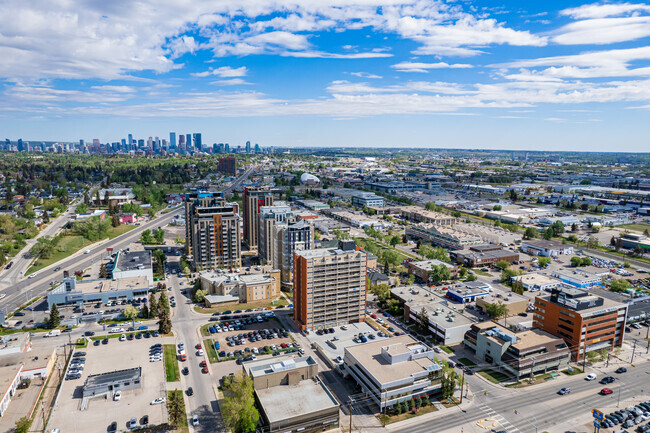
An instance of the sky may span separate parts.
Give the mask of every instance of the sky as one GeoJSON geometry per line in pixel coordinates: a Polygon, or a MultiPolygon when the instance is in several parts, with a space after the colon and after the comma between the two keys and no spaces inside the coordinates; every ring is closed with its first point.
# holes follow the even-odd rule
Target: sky
{"type": "Polygon", "coordinates": [[[9,139],[78,141],[98,138],[103,142],[119,141],[130,133],[139,138],[168,137],[170,132],[203,134],[203,142],[242,145],[248,140],[263,146],[319,147],[324,146],[462,148],[637,152],[650,152],[650,3],[632,2],[521,1],[351,0],[60,0],[4,0],[0,22],[0,134],[9,139]]]}

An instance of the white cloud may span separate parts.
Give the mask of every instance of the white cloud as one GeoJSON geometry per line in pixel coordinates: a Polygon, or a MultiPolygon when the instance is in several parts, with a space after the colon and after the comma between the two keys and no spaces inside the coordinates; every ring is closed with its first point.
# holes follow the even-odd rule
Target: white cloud
{"type": "Polygon", "coordinates": [[[650,16],[639,17],[607,18],[584,20],[569,24],[556,31],[556,36],[551,37],[553,42],[564,45],[587,44],[608,44],[635,40],[650,36],[650,16]]]}
{"type": "Polygon", "coordinates": [[[321,52],[322,51],[286,51],[281,53],[281,55],[287,57],[310,58],[346,59],[359,59],[392,57],[393,55],[389,53],[374,52],[354,53],[345,54],[321,52]]]}
{"type": "Polygon", "coordinates": [[[219,80],[210,82],[210,84],[221,86],[245,85],[249,85],[252,83],[247,82],[244,80],[240,78],[234,78],[230,79],[224,80],[219,80]]]}
{"type": "Polygon", "coordinates": [[[196,73],[192,73],[191,75],[198,77],[217,76],[225,78],[232,77],[243,77],[247,75],[248,70],[246,66],[243,66],[238,68],[234,68],[227,66],[216,68],[211,68],[207,71],[196,73]]]}
{"type": "Polygon", "coordinates": [[[100,86],[92,86],[92,89],[107,91],[121,93],[132,93],[137,91],[137,89],[133,87],[129,86],[104,85],[100,86]]]}
{"type": "Polygon", "coordinates": [[[370,73],[364,72],[350,72],[349,74],[354,76],[362,78],[375,79],[379,79],[383,78],[382,76],[370,73]]]}
{"type": "Polygon", "coordinates": [[[473,65],[467,64],[449,64],[445,62],[430,63],[412,62],[402,62],[397,64],[391,65],[391,68],[397,69],[398,71],[405,72],[418,72],[425,73],[432,69],[456,69],[473,68],[473,65]]]}
{"type": "Polygon", "coordinates": [[[597,4],[583,5],[578,7],[561,10],[560,15],[570,16],[575,19],[598,18],[602,18],[612,16],[617,16],[637,12],[650,12],[650,5],[643,4],[620,3],[616,4],[597,4]]]}

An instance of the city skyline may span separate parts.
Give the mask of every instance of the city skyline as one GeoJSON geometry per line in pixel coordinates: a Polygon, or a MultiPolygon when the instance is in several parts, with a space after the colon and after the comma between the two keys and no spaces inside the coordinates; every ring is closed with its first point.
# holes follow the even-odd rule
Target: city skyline
{"type": "Polygon", "coordinates": [[[0,50],[8,61],[0,66],[2,100],[0,126],[5,138],[38,141],[118,140],[130,133],[139,138],[154,136],[168,138],[169,131],[202,131],[204,144],[224,142],[242,146],[248,141],[267,147],[373,147],[479,148],[511,150],[647,151],[650,53],[650,4],[639,2],[568,2],[520,5],[511,1],[487,5],[475,2],[453,3],[414,0],[352,1],[285,4],[268,1],[170,4],[141,1],[128,6],[69,6],[10,1],[0,23],[0,50]]]}

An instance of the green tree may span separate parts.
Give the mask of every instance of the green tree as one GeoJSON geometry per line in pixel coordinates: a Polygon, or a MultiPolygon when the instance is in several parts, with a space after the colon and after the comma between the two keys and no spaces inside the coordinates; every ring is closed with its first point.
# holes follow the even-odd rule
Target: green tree
{"type": "Polygon", "coordinates": [[[56,249],[60,238],[56,235],[53,239],[49,236],[43,236],[38,238],[35,245],[30,249],[30,254],[36,257],[41,258],[49,258],[56,249]]]}
{"type": "Polygon", "coordinates": [[[418,327],[421,333],[424,333],[428,331],[429,323],[429,317],[427,313],[425,308],[423,307],[417,316],[418,322],[418,327]]]}
{"type": "Polygon", "coordinates": [[[527,227],[524,233],[523,238],[526,239],[533,239],[537,238],[538,234],[538,232],[535,228],[531,227],[527,227]]]}
{"type": "Polygon", "coordinates": [[[438,265],[432,265],[432,269],[429,272],[429,280],[435,284],[437,284],[443,281],[449,280],[451,276],[450,272],[446,265],[442,264],[438,265]]]}
{"type": "Polygon", "coordinates": [[[571,258],[571,265],[575,267],[581,266],[582,264],[582,259],[579,257],[577,256],[575,256],[571,258]]]}
{"type": "Polygon", "coordinates": [[[599,361],[605,361],[608,357],[608,350],[605,348],[603,348],[599,350],[599,361]]]}
{"type": "Polygon", "coordinates": [[[131,305],[129,305],[123,310],[122,315],[125,319],[129,320],[133,320],[137,318],[139,313],[138,309],[137,309],[131,305]]]}
{"type": "Polygon", "coordinates": [[[551,263],[551,259],[548,257],[539,257],[538,259],[538,263],[540,267],[544,267],[550,264],[551,263]]]}
{"type": "Polygon", "coordinates": [[[467,275],[466,281],[476,281],[478,278],[476,274],[472,273],[467,275]]]}
{"type": "Polygon", "coordinates": [[[107,268],[105,263],[102,263],[100,266],[99,274],[99,278],[104,279],[105,279],[108,277],[107,268]]]}
{"type": "Polygon", "coordinates": [[[256,427],[259,417],[259,413],[255,407],[254,392],[252,379],[243,373],[227,377],[223,384],[224,396],[223,402],[221,410],[225,425],[234,433],[243,433],[253,431],[256,427]]]}
{"type": "Polygon", "coordinates": [[[442,363],[441,391],[441,396],[443,400],[453,397],[454,391],[455,393],[456,386],[460,384],[461,380],[459,376],[453,368],[449,367],[447,363],[442,363]]]}
{"type": "Polygon", "coordinates": [[[591,266],[592,262],[591,258],[589,257],[583,257],[581,261],[581,265],[584,266],[591,266]]]}
{"type": "Polygon", "coordinates": [[[567,237],[568,241],[573,242],[571,243],[576,243],[578,240],[577,236],[574,234],[572,234],[567,237]]]}
{"type": "Polygon", "coordinates": [[[160,310],[159,319],[159,332],[162,334],[170,334],[172,327],[169,310],[164,308],[160,310]]]}
{"type": "Polygon", "coordinates": [[[630,288],[630,282],[624,279],[616,279],[610,283],[609,289],[612,291],[617,292],[623,292],[630,288]]]}
{"type": "Polygon", "coordinates": [[[110,221],[102,220],[98,216],[94,216],[87,219],[87,220],[75,222],[73,229],[73,232],[91,241],[97,241],[107,237],[110,226],[110,221]]]}
{"type": "Polygon", "coordinates": [[[53,329],[58,327],[59,326],[61,321],[60,316],[60,314],[58,308],[56,304],[53,304],[50,310],[50,314],[48,319],[47,322],[48,327],[53,329]]]}
{"type": "Polygon", "coordinates": [[[510,264],[510,263],[504,260],[499,260],[495,265],[496,268],[502,271],[503,271],[509,268],[510,264]]]}
{"type": "Polygon", "coordinates": [[[508,307],[501,300],[496,303],[486,303],[485,305],[486,311],[493,319],[497,320],[502,317],[506,317],[508,314],[508,307]]]}
{"type": "Polygon", "coordinates": [[[183,421],[186,415],[184,409],[184,403],[182,393],[177,390],[175,390],[169,394],[167,405],[170,422],[172,425],[176,426],[180,425],[183,421]]]}
{"type": "Polygon", "coordinates": [[[520,281],[513,281],[511,286],[512,292],[517,293],[515,294],[523,295],[525,289],[523,285],[520,281]]]}
{"type": "Polygon", "coordinates": [[[165,292],[166,291],[162,291],[159,296],[159,307],[160,311],[165,310],[169,313],[170,309],[169,299],[168,298],[165,292]]]}
{"type": "Polygon", "coordinates": [[[599,354],[595,351],[588,351],[586,355],[587,357],[588,362],[591,364],[593,364],[598,361],[599,357],[599,354]]]}
{"type": "Polygon", "coordinates": [[[501,276],[501,282],[508,285],[512,284],[512,278],[516,276],[524,274],[523,273],[523,271],[522,271],[509,268],[502,271],[501,276]]]}
{"type": "Polygon", "coordinates": [[[146,229],[141,233],[140,242],[146,245],[154,244],[154,239],[153,237],[150,229],[146,229]]]}
{"type": "Polygon", "coordinates": [[[631,264],[627,261],[626,260],[623,264],[624,268],[630,268],[631,264]]]}
{"type": "Polygon", "coordinates": [[[592,236],[591,235],[588,239],[587,244],[588,247],[593,248],[598,248],[600,245],[600,243],[598,239],[592,236]]]}
{"type": "Polygon", "coordinates": [[[150,314],[149,309],[147,305],[148,304],[144,304],[141,310],[142,312],[142,317],[147,319],[150,318],[150,314]]]}
{"type": "Polygon", "coordinates": [[[85,203],[81,203],[77,205],[76,209],[76,213],[79,214],[88,212],[89,208],[89,206],[85,203]]]}
{"type": "Polygon", "coordinates": [[[120,224],[120,220],[118,216],[116,215],[112,215],[111,220],[111,224],[113,228],[118,227],[122,224],[120,224]]]}
{"type": "Polygon", "coordinates": [[[198,303],[202,303],[204,302],[207,291],[199,289],[199,290],[194,291],[193,298],[193,302],[198,303]]]}
{"type": "Polygon", "coordinates": [[[543,239],[547,240],[551,240],[555,234],[553,229],[552,227],[548,227],[543,233],[543,239]]]}
{"type": "Polygon", "coordinates": [[[391,237],[390,241],[390,245],[394,247],[395,246],[401,243],[401,237],[397,235],[396,235],[392,237],[391,237]]]}
{"type": "Polygon", "coordinates": [[[149,313],[152,318],[158,317],[159,313],[159,305],[156,298],[155,293],[150,293],[149,300],[149,313]]]}
{"type": "Polygon", "coordinates": [[[415,282],[415,275],[409,274],[406,278],[405,282],[407,286],[408,285],[413,285],[415,282]]]}
{"type": "Polygon", "coordinates": [[[493,211],[500,211],[502,210],[502,206],[500,205],[494,205],[493,207],[493,211]]]}
{"type": "Polygon", "coordinates": [[[16,433],[28,433],[32,423],[30,419],[26,417],[21,418],[15,422],[15,426],[14,431],[16,433]]]}
{"type": "Polygon", "coordinates": [[[160,245],[164,243],[164,237],[165,233],[164,229],[160,228],[159,229],[155,229],[153,232],[153,234],[156,244],[160,245]]]}

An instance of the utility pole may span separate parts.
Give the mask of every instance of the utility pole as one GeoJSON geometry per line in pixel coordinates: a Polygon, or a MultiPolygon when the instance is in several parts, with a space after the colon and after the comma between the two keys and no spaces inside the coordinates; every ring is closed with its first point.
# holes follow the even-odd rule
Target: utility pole
{"type": "Polygon", "coordinates": [[[637,344],[637,340],[635,338],[634,342],[633,351],[630,362],[632,365],[634,357],[637,344]]]}
{"type": "Polygon", "coordinates": [[[586,335],[587,331],[585,326],[584,348],[583,351],[583,372],[585,371],[586,367],[586,341],[587,343],[586,335]]]}
{"type": "Polygon", "coordinates": [[[609,364],[610,354],[609,352],[607,355],[606,368],[607,368],[609,364]]]}
{"type": "MultiPolygon", "coordinates": [[[[43,420],[43,430],[45,430],[46,426],[45,412],[44,407],[43,401],[41,399],[41,408],[43,420]]],[[[42,385],[45,386],[45,383],[42,385]]]]}
{"type": "Polygon", "coordinates": [[[352,432],[352,400],[350,397],[349,402],[349,429],[350,433],[352,432]]]}
{"type": "Polygon", "coordinates": [[[458,404],[462,404],[463,400],[463,396],[465,381],[465,369],[463,369],[462,372],[461,392],[460,395],[460,403],[458,404]]]}

